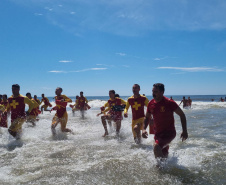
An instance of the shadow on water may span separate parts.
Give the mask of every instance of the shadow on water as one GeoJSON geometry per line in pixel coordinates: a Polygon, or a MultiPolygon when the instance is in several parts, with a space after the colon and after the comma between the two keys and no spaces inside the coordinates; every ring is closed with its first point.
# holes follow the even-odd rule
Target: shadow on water
{"type": "Polygon", "coordinates": [[[192,169],[188,169],[188,168],[182,165],[178,164],[178,158],[174,156],[170,158],[169,158],[166,160],[160,162],[158,159],[158,164],[156,167],[156,168],[161,175],[168,175],[174,177],[178,179],[183,183],[188,184],[197,184],[195,183],[204,184],[208,184],[208,179],[207,181],[204,177],[203,179],[204,175],[202,172],[192,171],[192,169]]]}
{"type": "Polygon", "coordinates": [[[59,132],[57,134],[52,136],[52,140],[68,140],[68,138],[67,133],[59,132]]]}
{"type": "Polygon", "coordinates": [[[24,144],[23,141],[19,139],[20,140],[14,140],[10,142],[6,145],[1,145],[4,146],[8,151],[12,151],[16,149],[17,148],[21,148],[23,145],[24,144]]]}

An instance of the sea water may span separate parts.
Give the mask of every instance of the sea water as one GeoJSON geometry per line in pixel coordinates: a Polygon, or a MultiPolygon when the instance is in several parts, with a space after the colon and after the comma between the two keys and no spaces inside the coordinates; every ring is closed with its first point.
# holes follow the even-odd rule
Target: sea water
{"type": "MultiPolygon", "coordinates": [[[[106,103],[108,97],[87,97],[90,99],[89,104],[92,108],[86,112],[84,120],[78,111],[73,115],[69,106],[67,107],[69,120],[68,121],[67,127],[73,130],[73,134],[69,133],[68,134],[60,132],[60,125],[57,126],[57,134],[54,138],[51,133],[51,121],[55,113],[44,112],[44,114],[39,115],[39,121],[35,127],[28,123],[24,123],[23,128],[23,134],[21,140],[16,140],[10,136],[5,128],[0,128],[0,184],[110,184],[206,184],[226,184],[226,102],[218,102],[219,97],[213,97],[200,96],[196,99],[191,96],[193,103],[191,109],[183,109],[186,115],[189,138],[183,143],[180,138],[181,130],[180,118],[175,114],[175,123],[177,135],[170,145],[169,156],[166,161],[160,162],[155,159],[153,152],[153,135],[149,135],[149,139],[143,139],[140,145],[135,144],[132,134],[131,125],[131,109],[130,109],[128,118],[124,118],[122,122],[122,127],[118,138],[116,135],[114,125],[109,130],[109,136],[103,138],[104,130],[100,118],[95,115],[100,112],[100,107],[106,103]],[[216,100],[211,102],[213,98],[216,100]]],[[[173,97],[179,105],[182,96],[173,96],[173,97]]],[[[126,100],[129,97],[121,97],[126,100]]]]}

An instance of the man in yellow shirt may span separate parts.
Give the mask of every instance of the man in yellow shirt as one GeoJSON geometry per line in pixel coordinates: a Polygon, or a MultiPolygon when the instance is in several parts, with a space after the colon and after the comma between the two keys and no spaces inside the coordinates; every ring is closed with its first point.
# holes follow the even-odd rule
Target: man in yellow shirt
{"type": "Polygon", "coordinates": [[[31,100],[34,105],[32,110],[29,115],[28,117],[27,115],[27,122],[33,123],[32,124],[33,126],[37,125],[34,123],[37,121],[36,118],[37,117],[39,113],[38,110],[39,104],[32,98],[31,93],[27,93],[26,96],[31,100]]]}
{"type": "Polygon", "coordinates": [[[128,117],[128,113],[127,113],[130,106],[131,106],[132,110],[132,130],[135,142],[138,144],[141,142],[141,132],[143,129],[143,124],[145,115],[144,112],[144,106],[147,106],[149,102],[149,100],[144,96],[139,94],[140,88],[141,87],[137,84],[134,84],[132,90],[134,95],[130,97],[127,101],[125,110],[124,111],[124,117],[128,117]]]}

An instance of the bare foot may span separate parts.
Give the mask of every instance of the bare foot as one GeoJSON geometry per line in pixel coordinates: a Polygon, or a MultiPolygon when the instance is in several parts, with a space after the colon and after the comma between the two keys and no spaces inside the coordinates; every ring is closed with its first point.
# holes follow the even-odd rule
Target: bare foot
{"type": "Polygon", "coordinates": [[[104,136],[108,135],[108,132],[104,132],[106,133],[101,137],[106,137],[104,136]]]}

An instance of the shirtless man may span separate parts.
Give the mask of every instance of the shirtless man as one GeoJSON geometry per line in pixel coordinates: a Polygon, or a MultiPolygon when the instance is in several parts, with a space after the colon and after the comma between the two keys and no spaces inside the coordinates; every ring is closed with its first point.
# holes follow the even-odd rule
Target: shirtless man
{"type": "Polygon", "coordinates": [[[183,108],[186,108],[188,105],[188,100],[184,97],[186,96],[184,96],[179,105],[180,106],[182,102],[183,104],[183,108]]]}

